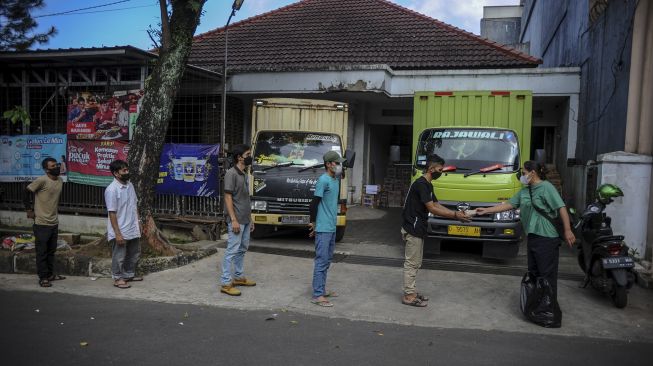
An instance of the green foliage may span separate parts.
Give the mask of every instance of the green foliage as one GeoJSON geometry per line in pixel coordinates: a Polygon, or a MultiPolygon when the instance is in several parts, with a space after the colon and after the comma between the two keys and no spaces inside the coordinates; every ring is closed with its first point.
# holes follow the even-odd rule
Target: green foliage
{"type": "Polygon", "coordinates": [[[41,8],[44,6],[44,0],[0,0],[0,51],[9,51],[13,50],[22,51],[30,48],[36,43],[41,44],[46,43],[50,37],[56,34],[56,29],[52,27],[44,33],[29,34],[37,27],[38,23],[31,17],[30,10],[41,8]]]}
{"type": "Polygon", "coordinates": [[[10,120],[12,124],[17,124],[15,123],[20,122],[26,125],[29,125],[31,121],[29,113],[26,109],[21,106],[16,106],[12,109],[8,110],[3,113],[3,118],[10,120]]]}

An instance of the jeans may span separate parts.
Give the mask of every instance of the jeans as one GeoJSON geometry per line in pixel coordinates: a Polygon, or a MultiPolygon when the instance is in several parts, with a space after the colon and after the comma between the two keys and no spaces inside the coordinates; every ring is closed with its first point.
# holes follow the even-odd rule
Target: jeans
{"type": "Polygon", "coordinates": [[[57,247],[58,233],[58,225],[51,226],[43,225],[37,225],[33,225],[33,229],[35,240],[37,272],[39,279],[47,279],[53,275],[54,260],[57,247]]]}
{"type": "Polygon", "coordinates": [[[125,245],[118,245],[115,239],[113,239],[109,242],[112,248],[112,279],[117,280],[122,279],[126,280],[135,276],[136,266],[139,259],[141,250],[140,243],[140,238],[133,238],[135,239],[125,240],[125,245]]]}
{"type": "Polygon", "coordinates": [[[334,254],[336,233],[334,232],[319,232],[315,234],[315,254],[313,278],[312,287],[313,285],[313,298],[316,298],[325,295],[325,291],[327,275],[327,272],[329,268],[334,254]]]}
{"type": "Polygon", "coordinates": [[[552,288],[554,297],[557,299],[557,282],[559,255],[560,238],[554,238],[544,237],[534,234],[529,234],[527,247],[528,261],[528,271],[532,273],[535,277],[542,277],[546,278],[552,288]]]}
{"type": "Polygon", "coordinates": [[[250,230],[251,224],[240,224],[240,233],[233,233],[232,224],[228,222],[228,234],[227,247],[224,256],[222,266],[222,272],[221,281],[222,285],[231,285],[233,278],[243,278],[244,266],[244,256],[248,249],[250,240],[250,230]],[[232,262],[234,267],[234,276],[232,276],[232,262]]]}

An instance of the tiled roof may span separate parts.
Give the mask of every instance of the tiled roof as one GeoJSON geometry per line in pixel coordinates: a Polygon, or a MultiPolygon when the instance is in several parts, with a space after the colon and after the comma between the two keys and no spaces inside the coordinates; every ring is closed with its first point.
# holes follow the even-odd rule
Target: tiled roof
{"type": "MultiPolygon", "coordinates": [[[[228,64],[231,71],[286,71],[335,69],[360,65],[387,65],[393,69],[450,69],[536,67],[541,60],[418,13],[385,0],[305,0],[230,25],[228,31],[228,64]]],[[[195,36],[189,63],[214,70],[220,70],[224,59],[224,27],[195,36]]]]}

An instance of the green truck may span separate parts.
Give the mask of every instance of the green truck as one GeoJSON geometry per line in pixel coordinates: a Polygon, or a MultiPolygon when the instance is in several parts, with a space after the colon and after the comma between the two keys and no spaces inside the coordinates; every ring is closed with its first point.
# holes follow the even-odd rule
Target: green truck
{"type": "MultiPolygon", "coordinates": [[[[433,183],[439,203],[453,210],[465,210],[490,206],[509,200],[522,186],[519,180],[522,163],[530,159],[532,100],[532,91],[444,91],[416,92],[414,98],[413,141],[413,161],[416,168],[413,180],[417,178],[425,165],[427,155],[435,153],[446,160],[445,173],[433,183]]],[[[426,244],[433,252],[439,252],[441,241],[447,239],[466,241],[479,241],[483,243],[483,258],[515,258],[524,235],[519,220],[519,209],[488,216],[474,216],[471,222],[464,223],[441,217],[429,215],[426,244]]]]}

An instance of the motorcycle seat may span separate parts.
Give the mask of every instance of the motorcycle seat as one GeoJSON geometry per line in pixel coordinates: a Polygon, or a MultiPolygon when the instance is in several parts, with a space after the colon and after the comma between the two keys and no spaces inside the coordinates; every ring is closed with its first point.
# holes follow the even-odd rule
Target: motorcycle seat
{"type": "Polygon", "coordinates": [[[625,237],[622,235],[608,235],[604,236],[600,236],[595,239],[595,242],[599,243],[603,242],[614,241],[623,241],[625,237]]]}

